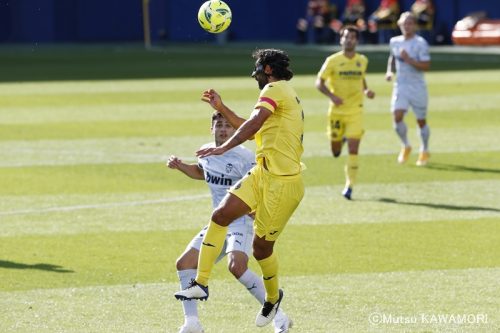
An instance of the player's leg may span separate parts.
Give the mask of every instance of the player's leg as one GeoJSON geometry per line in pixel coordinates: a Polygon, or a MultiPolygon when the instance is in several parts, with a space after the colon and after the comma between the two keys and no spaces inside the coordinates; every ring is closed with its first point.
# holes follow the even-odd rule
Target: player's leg
{"type": "Polygon", "coordinates": [[[414,99],[412,102],[412,108],[417,120],[417,123],[421,141],[420,149],[419,153],[419,157],[416,163],[417,166],[425,166],[428,161],[430,156],[429,151],[429,145],[430,129],[428,125],[426,120],[427,114],[427,99],[428,101],[427,91],[425,87],[420,89],[415,93],[414,99]]]}
{"type": "Polygon", "coordinates": [[[198,271],[196,281],[203,286],[207,286],[211,271],[214,263],[222,248],[226,237],[228,226],[231,222],[244,215],[250,213],[250,208],[243,200],[231,193],[228,193],[217,208],[214,211],[202,244],[199,257],[198,266],[198,271]]]}
{"type": "Polygon", "coordinates": [[[394,89],[391,101],[391,108],[393,116],[393,127],[397,134],[400,140],[402,145],[397,161],[400,163],[405,163],[407,160],[411,152],[411,146],[408,139],[407,131],[407,127],[404,121],[404,117],[410,105],[408,96],[405,95],[403,87],[394,88],[394,89]]]}
{"type": "Polygon", "coordinates": [[[331,116],[327,128],[327,134],[330,139],[331,145],[331,150],[332,154],[335,158],[340,156],[344,142],[343,136],[345,127],[341,118],[339,117],[331,116]]]}
{"type": "Polygon", "coordinates": [[[354,184],[355,184],[359,167],[358,158],[358,152],[360,143],[360,139],[354,138],[347,138],[349,153],[344,169],[346,181],[344,189],[342,192],[342,194],[346,199],[351,200],[353,188],[354,184]]]}
{"type": "MultiPolygon", "coordinates": [[[[191,281],[195,279],[199,250],[198,250],[202,237],[197,236],[193,239],[184,252],[176,261],[176,267],[181,286],[181,290],[187,288],[191,281]]],[[[184,315],[184,322],[180,329],[179,333],[190,332],[203,332],[203,329],[199,320],[198,314],[197,301],[183,301],[182,303],[184,315]]]]}
{"type": "Polygon", "coordinates": [[[198,259],[198,266],[196,278],[187,288],[173,294],[176,298],[181,300],[196,299],[204,300],[208,299],[208,282],[212,268],[223,247],[227,232],[228,226],[232,221],[250,212],[250,209],[248,205],[232,193],[228,193],[217,208],[213,212],[211,221],[209,224],[202,242],[198,259]]]}
{"type": "MultiPolygon", "coordinates": [[[[265,291],[262,278],[248,268],[248,258],[252,251],[253,231],[253,219],[246,216],[231,224],[229,228],[228,236],[225,241],[227,245],[226,250],[228,261],[228,269],[235,277],[261,305],[265,303],[265,291]]],[[[274,320],[275,332],[287,332],[292,323],[286,314],[279,308],[274,320]]]]}
{"type": "Polygon", "coordinates": [[[425,119],[417,119],[417,124],[418,124],[421,141],[421,143],[418,160],[417,159],[416,165],[419,166],[423,166],[427,165],[430,156],[429,149],[429,145],[430,129],[425,119]]]}
{"type": "Polygon", "coordinates": [[[353,188],[355,183],[359,167],[358,158],[359,145],[364,132],[364,128],[362,118],[362,109],[357,114],[350,116],[348,121],[346,123],[345,136],[347,137],[348,155],[344,170],[346,182],[342,194],[346,199],[351,200],[353,188]]]}
{"type": "Polygon", "coordinates": [[[266,291],[266,301],[263,306],[256,319],[256,325],[260,327],[266,325],[271,322],[279,308],[284,293],[279,289],[278,274],[278,260],[276,255],[273,250],[275,242],[283,230],[291,216],[302,199],[304,192],[304,186],[300,174],[295,176],[277,178],[264,171],[261,180],[262,188],[260,204],[257,210],[254,225],[255,232],[253,245],[254,255],[261,269],[266,291]]]}

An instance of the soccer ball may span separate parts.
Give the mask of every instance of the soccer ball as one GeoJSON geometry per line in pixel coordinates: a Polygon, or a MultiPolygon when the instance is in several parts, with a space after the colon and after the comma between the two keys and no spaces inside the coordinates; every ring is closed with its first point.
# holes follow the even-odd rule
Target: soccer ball
{"type": "Polygon", "coordinates": [[[199,10],[198,15],[198,20],[201,27],[208,32],[213,33],[220,33],[227,29],[231,22],[232,16],[231,11],[229,7],[225,2],[217,0],[210,0],[203,3],[199,10]]]}

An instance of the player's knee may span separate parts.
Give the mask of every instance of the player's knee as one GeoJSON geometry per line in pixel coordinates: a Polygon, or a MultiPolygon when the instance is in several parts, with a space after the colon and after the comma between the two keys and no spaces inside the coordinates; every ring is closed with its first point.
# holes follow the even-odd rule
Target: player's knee
{"type": "Polygon", "coordinates": [[[224,213],[224,208],[216,208],[213,212],[211,217],[212,221],[222,226],[226,226],[232,221],[228,220],[228,219],[224,213]]]}
{"type": "Polygon", "coordinates": [[[177,271],[179,271],[183,270],[188,269],[186,259],[185,261],[184,257],[179,257],[176,261],[176,267],[177,271]]]}
{"type": "Polygon", "coordinates": [[[246,262],[242,260],[234,259],[228,261],[228,270],[238,279],[243,275],[248,268],[246,262]]]}

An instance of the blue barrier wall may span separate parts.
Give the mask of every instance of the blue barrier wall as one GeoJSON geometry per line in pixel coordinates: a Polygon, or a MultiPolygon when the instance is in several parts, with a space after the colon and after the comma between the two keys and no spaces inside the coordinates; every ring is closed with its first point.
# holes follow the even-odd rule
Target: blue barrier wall
{"type": "MultiPolygon", "coordinates": [[[[95,42],[118,41],[138,41],[142,39],[142,0],[0,0],[0,42],[25,42],[29,43],[48,42],[95,42]]],[[[307,0],[226,0],[233,12],[233,21],[229,35],[235,40],[270,40],[291,41],[295,40],[295,25],[298,18],[304,14],[307,0]]],[[[198,27],[196,16],[199,7],[203,0],[150,0],[151,16],[151,30],[153,39],[166,39],[176,41],[196,41],[213,39],[212,35],[206,33],[198,27]]],[[[455,22],[467,14],[474,11],[485,10],[491,18],[500,18],[500,1],[484,0],[435,0],[436,12],[436,28],[449,34],[455,22]]],[[[371,13],[377,6],[380,0],[365,0],[367,7],[367,13],[371,13]]],[[[399,0],[403,10],[408,10],[414,0],[399,0]]],[[[332,0],[342,12],[346,0],[332,0]]]]}

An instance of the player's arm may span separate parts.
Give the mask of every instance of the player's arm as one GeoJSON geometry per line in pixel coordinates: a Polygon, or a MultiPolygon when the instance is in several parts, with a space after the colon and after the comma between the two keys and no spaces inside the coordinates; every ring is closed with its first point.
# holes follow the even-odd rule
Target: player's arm
{"type": "Polygon", "coordinates": [[[222,99],[218,93],[212,89],[204,91],[201,99],[206,102],[210,104],[212,108],[221,113],[224,117],[231,125],[234,128],[238,128],[247,120],[240,117],[223,103],[222,99]]]}
{"type": "Polygon", "coordinates": [[[430,61],[421,61],[411,58],[405,50],[404,49],[402,49],[400,55],[404,62],[405,62],[417,69],[421,71],[426,71],[430,69],[430,61]]]}
{"type": "Polygon", "coordinates": [[[252,138],[263,125],[266,120],[272,115],[272,111],[264,107],[258,106],[251,114],[249,119],[244,122],[238,129],[231,138],[230,138],[223,144],[217,147],[209,148],[202,149],[196,152],[197,157],[204,157],[212,155],[220,155],[229,150],[252,138]]]}
{"type": "Polygon", "coordinates": [[[371,99],[373,99],[375,96],[375,92],[374,92],[368,88],[367,84],[366,79],[363,79],[363,91],[366,96],[371,99]]]}
{"type": "Polygon", "coordinates": [[[343,104],[343,100],[338,96],[334,95],[327,87],[324,79],[320,77],[318,77],[315,85],[318,90],[329,98],[335,105],[339,105],[343,104]]]}
{"type": "Polygon", "coordinates": [[[387,64],[386,75],[385,77],[387,81],[391,81],[394,74],[396,70],[395,67],[395,59],[391,52],[391,54],[389,56],[387,64]]]}
{"type": "Polygon", "coordinates": [[[176,156],[172,155],[173,156],[170,156],[166,164],[167,166],[168,167],[172,169],[176,169],[180,171],[190,178],[199,180],[203,180],[204,178],[203,170],[196,164],[187,164],[183,162],[178,158],[176,156]]]}

